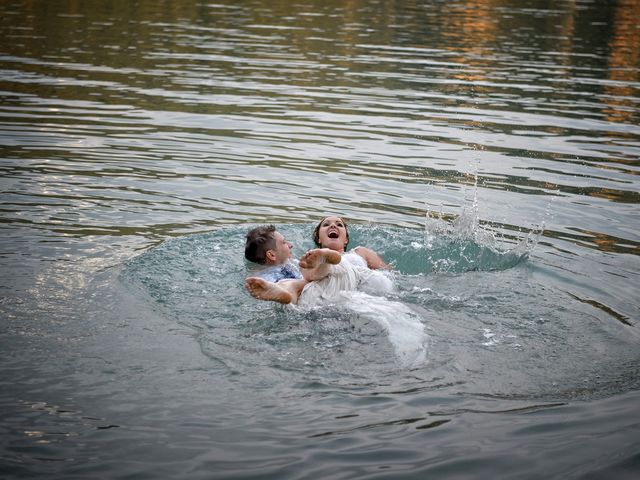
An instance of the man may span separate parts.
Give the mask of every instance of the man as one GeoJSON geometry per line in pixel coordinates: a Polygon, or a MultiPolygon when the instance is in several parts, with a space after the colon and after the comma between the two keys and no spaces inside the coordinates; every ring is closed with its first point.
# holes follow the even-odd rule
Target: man
{"type": "Polygon", "coordinates": [[[272,225],[257,227],[249,231],[246,237],[245,250],[245,258],[250,261],[267,267],[245,281],[245,286],[250,294],[255,298],[263,300],[275,301],[284,304],[297,303],[299,295],[307,283],[322,279],[330,273],[330,265],[341,263],[341,255],[337,252],[324,248],[311,250],[302,257],[299,263],[300,270],[291,261],[292,254],[291,249],[293,245],[272,225]]]}

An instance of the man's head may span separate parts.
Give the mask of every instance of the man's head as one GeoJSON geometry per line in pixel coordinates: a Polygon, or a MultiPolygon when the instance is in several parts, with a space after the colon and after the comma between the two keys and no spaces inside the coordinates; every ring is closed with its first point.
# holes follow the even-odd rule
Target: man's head
{"type": "Polygon", "coordinates": [[[245,258],[250,261],[260,264],[267,265],[278,265],[286,263],[292,255],[291,249],[293,245],[285,239],[276,229],[273,225],[255,227],[247,233],[245,247],[245,258]]]}

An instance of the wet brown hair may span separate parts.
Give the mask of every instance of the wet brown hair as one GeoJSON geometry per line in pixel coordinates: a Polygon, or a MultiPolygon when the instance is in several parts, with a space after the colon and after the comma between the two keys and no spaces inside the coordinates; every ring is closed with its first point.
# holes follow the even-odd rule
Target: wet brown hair
{"type": "MultiPolygon", "coordinates": [[[[319,223],[318,223],[313,232],[313,237],[312,237],[314,242],[317,247],[321,247],[321,245],[319,239],[319,234],[320,228],[322,224],[329,216],[325,217],[323,217],[319,223]]],[[[347,243],[345,245],[345,251],[349,242],[349,235],[347,226],[347,222],[341,217],[338,217],[342,222],[345,228],[346,234],[347,243]]]]}
{"type": "Polygon", "coordinates": [[[274,250],[276,246],[275,244],[274,233],[276,229],[274,225],[266,225],[254,228],[249,231],[246,236],[245,251],[245,258],[250,261],[260,264],[266,264],[266,252],[269,250],[274,250]]]}

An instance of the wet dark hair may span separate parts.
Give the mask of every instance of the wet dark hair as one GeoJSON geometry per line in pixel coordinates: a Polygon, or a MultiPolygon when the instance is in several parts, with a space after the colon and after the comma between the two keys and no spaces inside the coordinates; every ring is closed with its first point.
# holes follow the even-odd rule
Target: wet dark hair
{"type": "Polygon", "coordinates": [[[274,233],[276,229],[274,225],[267,225],[254,228],[249,231],[246,236],[245,251],[245,258],[250,261],[260,264],[266,264],[266,251],[275,249],[276,245],[275,244],[274,233]]]}
{"type": "MultiPolygon", "coordinates": [[[[323,222],[330,217],[323,217],[321,221],[318,223],[313,232],[313,237],[312,237],[314,242],[317,247],[321,247],[321,244],[319,240],[319,232],[323,222]]],[[[345,251],[349,241],[349,235],[347,226],[347,222],[341,217],[337,217],[340,218],[345,228],[346,234],[347,243],[345,245],[345,251]]]]}

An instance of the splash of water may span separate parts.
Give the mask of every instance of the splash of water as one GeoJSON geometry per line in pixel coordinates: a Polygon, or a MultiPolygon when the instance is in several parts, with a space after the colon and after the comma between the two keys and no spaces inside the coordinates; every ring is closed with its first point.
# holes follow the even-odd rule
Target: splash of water
{"type": "Polygon", "coordinates": [[[460,215],[445,214],[441,207],[439,212],[427,211],[425,216],[424,237],[424,254],[426,259],[425,272],[454,273],[480,270],[485,271],[502,270],[511,268],[528,258],[536,246],[544,231],[544,222],[523,234],[519,229],[517,235],[500,233],[497,226],[493,226],[488,222],[481,222],[479,212],[477,174],[473,174],[474,180],[471,199],[467,199],[460,215]]]}
{"type": "MultiPolygon", "coordinates": [[[[266,302],[258,302],[247,294],[242,285],[249,272],[242,253],[247,226],[241,225],[222,229],[212,232],[173,239],[129,261],[122,273],[123,280],[131,287],[140,289],[140,294],[146,296],[156,309],[199,332],[215,329],[216,339],[224,337],[232,345],[241,344],[242,330],[246,326],[264,325],[264,318],[273,318],[276,325],[286,325],[280,336],[281,343],[269,346],[277,353],[290,348],[297,337],[289,331],[289,327],[305,323],[309,315],[279,317],[274,312],[279,312],[266,302]],[[237,255],[229,255],[227,251],[235,251],[237,255]]],[[[385,226],[353,225],[350,229],[350,236],[354,245],[374,246],[384,259],[394,264],[396,281],[400,284],[414,278],[443,272],[454,273],[476,270],[503,270],[515,265],[530,252],[537,237],[534,233],[519,245],[502,252],[495,246],[496,236],[479,223],[475,206],[459,217],[451,219],[434,219],[429,231],[385,226]]],[[[395,297],[367,295],[361,292],[347,292],[350,296],[347,307],[335,310],[341,314],[330,317],[342,327],[360,319],[379,326],[393,351],[396,363],[408,369],[426,362],[428,338],[418,312],[414,310],[413,304],[422,305],[414,295],[395,297]]],[[[309,236],[312,225],[279,225],[288,237],[299,238],[297,255],[313,246],[309,236]]],[[[319,338],[332,337],[332,330],[321,330],[319,338]]],[[[305,352],[304,345],[300,344],[299,352],[305,352]]]]}

